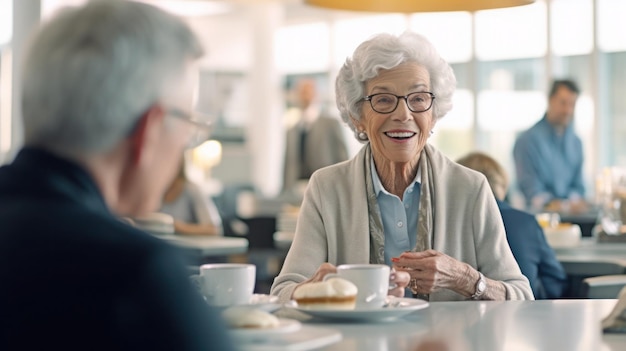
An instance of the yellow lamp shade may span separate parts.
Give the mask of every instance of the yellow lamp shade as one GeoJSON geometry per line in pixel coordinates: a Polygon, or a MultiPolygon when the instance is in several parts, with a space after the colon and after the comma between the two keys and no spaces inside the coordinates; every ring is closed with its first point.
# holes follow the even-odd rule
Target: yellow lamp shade
{"type": "Polygon", "coordinates": [[[315,6],[341,10],[381,12],[401,12],[405,13],[424,12],[468,11],[474,11],[499,8],[511,7],[530,4],[535,2],[535,0],[305,0],[305,3],[315,6]]]}

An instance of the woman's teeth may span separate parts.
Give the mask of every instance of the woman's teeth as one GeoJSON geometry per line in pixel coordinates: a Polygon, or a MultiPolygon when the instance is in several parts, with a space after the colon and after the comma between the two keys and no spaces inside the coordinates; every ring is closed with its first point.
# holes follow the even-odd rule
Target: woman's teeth
{"type": "Polygon", "coordinates": [[[386,132],[385,134],[389,137],[399,139],[404,139],[409,138],[415,135],[417,133],[409,132],[386,132]]]}

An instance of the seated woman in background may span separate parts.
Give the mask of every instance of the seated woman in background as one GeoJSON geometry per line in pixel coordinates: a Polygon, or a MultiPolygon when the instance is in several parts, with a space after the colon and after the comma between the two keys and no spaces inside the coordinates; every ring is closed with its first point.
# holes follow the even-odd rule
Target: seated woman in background
{"type": "Polygon", "coordinates": [[[199,187],[187,178],[183,161],[180,166],[178,174],[168,188],[164,196],[161,208],[159,212],[171,215],[174,219],[174,228],[176,234],[187,235],[222,235],[222,222],[218,210],[208,195],[204,194],[199,187]]]}
{"type": "Polygon", "coordinates": [[[508,187],[508,177],[502,166],[494,159],[484,153],[474,152],[463,157],[456,162],[485,175],[494,194],[503,219],[507,238],[512,251],[524,275],[528,278],[536,299],[560,298],[566,287],[566,273],[546,240],[543,230],[533,215],[513,208],[504,201],[508,187]]]}
{"type": "Polygon", "coordinates": [[[342,119],[364,145],[359,153],[350,160],[318,170],[311,176],[300,211],[294,239],[279,276],[275,279],[271,292],[283,301],[288,301],[297,285],[321,280],[339,264],[364,263],[394,265],[398,288],[393,293],[410,294],[430,301],[532,299],[533,295],[527,279],[521,272],[507,243],[503,224],[494,197],[484,177],[452,161],[427,142],[437,121],[451,109],[456,80],[451,67],[439,55],[432,44],[421,35],[407,32],[400,35],[380,34],[359,45],[352,57],[346,60],[336,79],[336,101],[342,119]]]}

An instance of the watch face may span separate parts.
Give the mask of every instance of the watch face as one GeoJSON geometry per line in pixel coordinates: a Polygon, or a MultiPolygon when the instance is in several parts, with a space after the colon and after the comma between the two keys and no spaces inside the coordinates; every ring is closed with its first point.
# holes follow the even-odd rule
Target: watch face
{"type": "Polygon", "coordinates": [[[480,280],[477,287],[478,292],[480,292],[480,293],[484,292],[486,288],[486,284],[484,280],[480,280]]]}
{"type": "Polygon", "coordinates": [[[479,271],[479,279],[476,284],[475,289],[475,293],[470,297],[473,299],[479,299],[481,295],[482,296],[485,291],[487,286],[486,283],[485,277],[479,271]]]}

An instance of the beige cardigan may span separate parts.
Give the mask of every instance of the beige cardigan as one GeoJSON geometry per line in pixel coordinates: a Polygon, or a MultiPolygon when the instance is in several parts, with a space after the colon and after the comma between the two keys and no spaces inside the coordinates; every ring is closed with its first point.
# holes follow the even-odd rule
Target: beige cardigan
{"type": "MultiPolygon", "coordinates": [[[[279,296],[281,302],[289,300],[296,285],[312,276],[324,261],[336,265],[350,263],[369,263],[370,251],[369,225],[365,183],[365,146],[353,159],[318,170],[311,178],[298,217],[295,237],[280,273],[275,279],[270,294],[279,296]]],[[[534,299],[527,277],[523,275],[509,248],[502,220],[494,197],[485,178],[482,174],[456,164],[427,143],[425,150],[429,157],[434,176],[432,180],[433,186],[434,229],[433,249],[467,263],[491,279],[502,281],[506,289],[508,299],[534,299]]],[[[465,300],[465,297],[450,290],[441,290],[430,294],[430,301],[444,301],[465,300]]]]}

